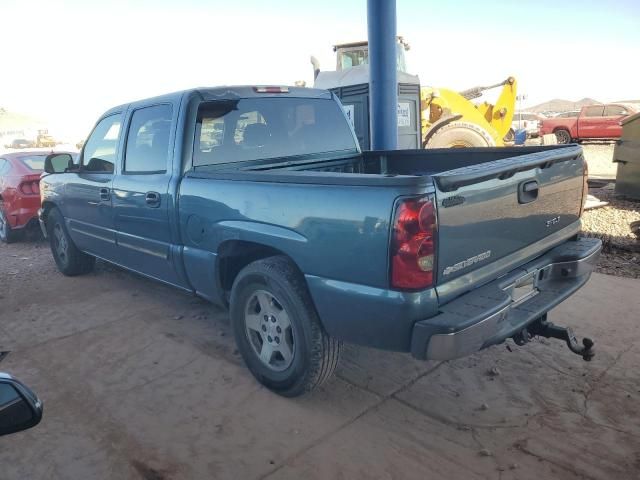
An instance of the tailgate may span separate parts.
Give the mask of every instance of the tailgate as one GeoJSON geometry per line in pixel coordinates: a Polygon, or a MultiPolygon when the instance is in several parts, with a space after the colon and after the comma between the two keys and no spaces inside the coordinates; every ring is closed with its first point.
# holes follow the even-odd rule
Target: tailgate
{"type": "Polygon", "coordinates": [[[531,153],[452,170],[433,175],[436,185],[438,224],[437,283],[441,284],[476,270],[545,238],[578,221],[582,204],[584,161],[581,147],[573,146],[531,153]]]}

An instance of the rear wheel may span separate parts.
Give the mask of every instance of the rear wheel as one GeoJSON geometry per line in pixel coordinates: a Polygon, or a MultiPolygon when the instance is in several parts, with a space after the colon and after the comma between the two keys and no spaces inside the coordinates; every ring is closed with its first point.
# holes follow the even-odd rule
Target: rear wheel
{"type": "Polygon", "coordinates": [[[441,127],[434,133],[430,137],[426,142],[424,148],[459,148],[482,147],[488,147],[495,146],[495,142],[489,133],[485,130],[477,125],[466,122],[455,121],[441,127]]]}
{"type": "Polygon", "coordinates": [[[50,241],[50,245],[53,256],[58,268],[64,275],[73,276],[89,273],[93,269],[95,262],[95,257],[89,255],[82,252],[78,249],[69,235],[65,225],[63,216],[57,208],[55,208],[49,212],[46,223],[48,236],[50,241]]]}
{"type": "Polygon", "coordinates": [[[235,339],[239,350],[249,369],[258,381],[276,393],[290,397],[297,396],[314,389],[330,378],[338,363],[341,344],[327,334],[321,324],[301,274],[285,256],[275,256],[251,263],[238,274],[233,286],[231,296],[231,318],[235,339]]]}
{"type": "Polygon", "coordinates": [[[21,229],[17,231],[12,229],[6,217],[4,212],[2,203],[0,203],[0,241],[8,244],[14,242],[19,239],[19,238],[22,233],[21,229]]]}
{"type": "Polygon", "coordinates": [[[556,136],[559,145],[560,144],[570,144],[572,139],[570,134],[567,130],[561,129],[554,132],[556,136]]]}

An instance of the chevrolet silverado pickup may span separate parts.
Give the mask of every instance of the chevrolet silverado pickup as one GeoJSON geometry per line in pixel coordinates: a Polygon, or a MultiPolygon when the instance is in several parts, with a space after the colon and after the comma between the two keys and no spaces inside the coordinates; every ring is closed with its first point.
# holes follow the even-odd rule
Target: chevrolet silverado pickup
{"type": "Polygon", "coordinates": [[[343,341],[412,354],[419,359],[447,360],[465,356],[512,338],[521,345],[536,335],[561,338],[588,361],[594,353],[588,338],[580,346],[570,330],[548,323],[546,313],[585,284],[600,253],[600,240],[579,238],[580,217],[586,192],[585,163],[580,146],[412,150],[362,152],[337,97],[328,91],[306,88],[250,86],[194,89],[114,107],[100,118],[86,142],[76,165],[68,154],[50,154],[41,183],[42,204],[39,216],[58,268],[67,276],[90,272],[96,257],[228,307],[239,352],[258,381],[279,394],[293,396],[309,391],[327,379],[336,367],[343,341]]]}
{"type": "Polygon", "coordinates": [[[583,107],[576,116],[560,116],[543,119],[540,124],[540,135],[555,134],[559,144],[568,144],[575,141],[598,139],[602,140],[619,138],[622,132],[621,121],[626,117],[636,112],[636,107],[629,104],[597,104],[583,107]]]}

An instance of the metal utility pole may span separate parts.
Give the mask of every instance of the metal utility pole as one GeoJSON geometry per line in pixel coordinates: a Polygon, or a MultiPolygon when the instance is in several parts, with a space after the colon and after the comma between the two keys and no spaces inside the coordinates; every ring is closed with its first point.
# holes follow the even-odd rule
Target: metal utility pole
{"type": "Polygon", "coordinates": [[[396,17],[396,0],[368,0],[368,33],[370,76],[370,116],[371,150],[391,150],[397,148],[397,115],[398,95],[396,57],[397,28],[396,17]]]}

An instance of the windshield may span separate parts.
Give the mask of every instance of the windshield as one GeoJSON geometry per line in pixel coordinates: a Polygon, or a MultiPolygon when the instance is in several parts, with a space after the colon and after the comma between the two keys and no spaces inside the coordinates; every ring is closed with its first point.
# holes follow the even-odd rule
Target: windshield
{"type": "Polygon", "coordinates": [[[348,123],[339,105],[331,99],[321,99],[269,97],[210,102],[204,103],[199,107],[194,150],[194,166],[230,163],[261,159],[277,158],[329,152],[358,150],[348,123]]]}
{"type": "Polygon", "coordinates": [[[369,63],[367,46],[361,49],[355,49],[344,51],[339,52],[338,55],[339,69],[344,70],[353,67],[361,65],[365,65],[369,63]]]}

